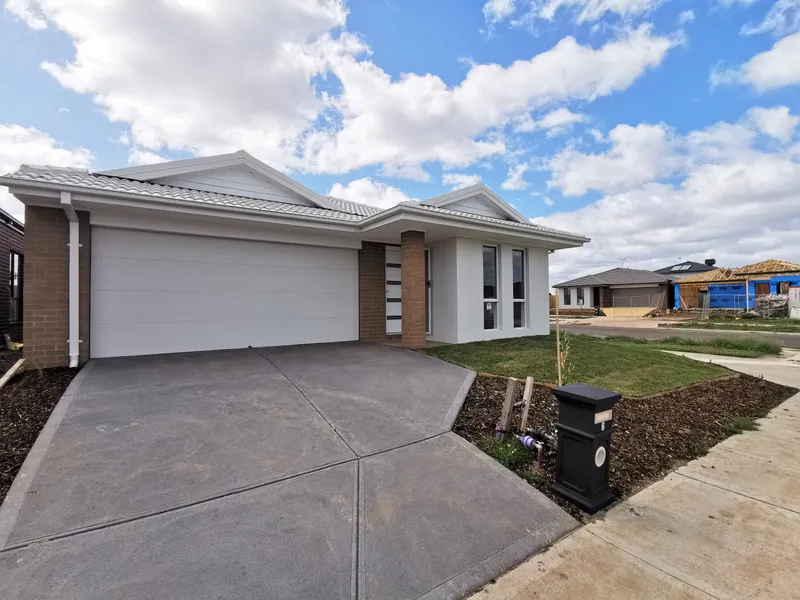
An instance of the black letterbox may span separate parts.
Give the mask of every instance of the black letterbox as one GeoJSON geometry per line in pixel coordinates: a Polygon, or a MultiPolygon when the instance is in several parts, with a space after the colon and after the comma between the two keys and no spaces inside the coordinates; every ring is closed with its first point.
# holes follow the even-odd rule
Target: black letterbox
{"type": "Polygon", "coordinates": [[[559,401],[557,462],[556,467],[556,480],[552,487],[553,491],[573,502],[586,512],[592,514],[613,503],[614,497],[608,484],[610,440],[613,420],[613,406],[621,399],[621,394],[580,384],[571,384],[556,388],[553,392],[559,401]]]}

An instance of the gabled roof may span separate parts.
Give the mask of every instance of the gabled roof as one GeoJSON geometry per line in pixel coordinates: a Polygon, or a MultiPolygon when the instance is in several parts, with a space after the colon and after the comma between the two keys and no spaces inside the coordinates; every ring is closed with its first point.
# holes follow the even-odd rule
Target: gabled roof
{"type": "Polygon", "coordinates": [[[653,271],[656,273],[667,275],[673,274],[694,273],[705,272],[714,270],[715,267],[702,263],[691,261],[686,261],[660,269],[653,271]]]}
{"type": "Polygon", "coordinates": [[[66,168],[44,167],[22,165],[18,171],[0,179],[56,185],[66,188],[75,188],[126,194],[131,194],[153,198],[259,211],[264,212],[300,215],[347,221],[358,221],[364,216],[348,208],[349,202],[343,202],[335,209],[329,209],[284,203],[164,185],[99,174],[90,174],[86,170],[66,168]]]}
{"type": "Polygon", "coordinates": [[[484,184],[480,183],[475,185],[463,188],[438,196],[427,199],[420,202],[421,205],[442,208],[454,203],[479,195],[486,199],[490,204],[494,206],[501,212],[507,215],[510,219],[520,223],[525,223],[530,221],[510,205],[495,194],[484,184]]]}
{"type": "Polygon", "coordinates": [[[24,233],[24,224],[10,214],[4,210],[0,209],[0,222],[4,223],[8,226],[20,232],[20,233],[24,233]]]}
{"type": "Polygon", "coordinates": [[[770,259],[761,262],[741,267],[734,270],[735,275],[740,276],[762,274],[769,274],[787,272],[800,272],[800,264],[774,259],[770,259]]]}
{"type": "Polygon", "coordinates": [[[734,274],[734,270],[726,268],[718,268],[711,271],[699,273],[676,281],[677,284],[682,285],[692,283],[704,283],[711,282],[732,281],[743,280],[743,277],[739,277],[734,274]]]}
{"type": "Polygon", "coordinates": [[[332,209],[337,209],[327,199],[252,156],[244,150],[240,150],[234,153],[164,162],[148,165],[130,167],[97,172],[94,174],[118,177],[140,181],[146,181],[235,166],[244,166],[261,175],[267,179],[292,191],[305,198],[318,207],[332,209]]]}
{"type": "Polygon", "coordinates": [[[624,268],[615,268],[600,273],[589,275],[554,285],[553,288],[581,286],[602,286],[625,285],[643,285],[664,284],[669,282],[669,279],[659,274],[650,271],[624,268]]]}

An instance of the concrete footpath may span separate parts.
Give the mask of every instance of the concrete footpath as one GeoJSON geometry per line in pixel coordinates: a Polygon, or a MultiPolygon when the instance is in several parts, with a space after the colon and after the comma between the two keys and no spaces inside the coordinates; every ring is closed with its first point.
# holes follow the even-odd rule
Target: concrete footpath
{"type": "MultiPolygon", "coordinates": [[[[655,599],[702,598],[781,599],[800,598],[800,468],[800,393],[760,420],[760,430],[731,437],[712,449],[707,456],[694,461],[607,512],[592,523],[565,538],[474,595],[473,599],[488,600],[572,599],[576,598],[655,599]]],[[[691,358],[723,364],[729,368],[800,388],[800,363],[791,358],[758,360],[686,355],[691,358]]]]}

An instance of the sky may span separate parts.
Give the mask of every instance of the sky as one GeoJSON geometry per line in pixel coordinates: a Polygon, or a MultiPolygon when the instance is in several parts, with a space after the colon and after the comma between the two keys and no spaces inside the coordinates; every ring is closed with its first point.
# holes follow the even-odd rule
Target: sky
{"type": "MultiPolygon", "coordinates": [[[[5,0],[0,21],[0,172],[12,172],[21,164],[45,164],[101,170],[243,149],[316,191],[383,207],[483,182],[534,222],[592,237],[586,247],[556,252],[551,258],[551,283],[619,266],[654,270],[684,260],[716,259],[718,265],[733,267],[770,258],[800,262],[800,0],[240,0],[5,0]]],[[[0,207],[22,219],[23,207],[2,188],[0,207]]]]}

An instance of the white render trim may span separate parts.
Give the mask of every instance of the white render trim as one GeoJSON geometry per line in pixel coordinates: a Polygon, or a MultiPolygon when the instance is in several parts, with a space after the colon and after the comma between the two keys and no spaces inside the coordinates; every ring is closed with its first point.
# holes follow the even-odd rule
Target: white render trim
{"type": "Polygon", "coordinates": [[[612,285],[608,286],[611,289],[626,289],[649,288],[658,288],[662,285],[668,284],[669,282],[665,280],[664,282],[658,283],[629,284],[612,285]]]}
{"type": "Polygon", "coordinates": [[[522,223],[529,223],[528,219],[497,195],[485,184],[480,183],[475,185],[460,189],[438,196],[421,201],[422,204],[438,207],[443,207],[471,197],[477,194],[483,195],[490,203],[494,205],[502,212],[516,221],[522,223]]]}
{"type": "Polygon", "coordinates": [[[204,157],[172,161],[150,165],[100,171],[94,174],[146,181],[234,166],[242,165],[260,174],[266,178],[302,196],[318,207],[333,210],[340,210],[325,198],[296,181],[257,159],[242,149],[237,152],[208,157],[204,157]]]}
{"type": "Polygon", "coordinates": [[[70,359],[69,368],[77,368],[79,361],[79,253],[80,246],[79,239],[79,221],[72,203],[72,196],[70,192],[64,191],[60,193],[60,202],[63,207],[69,221],[69,272],[68,276],[69,328],[69,353],[70,359]]]}

